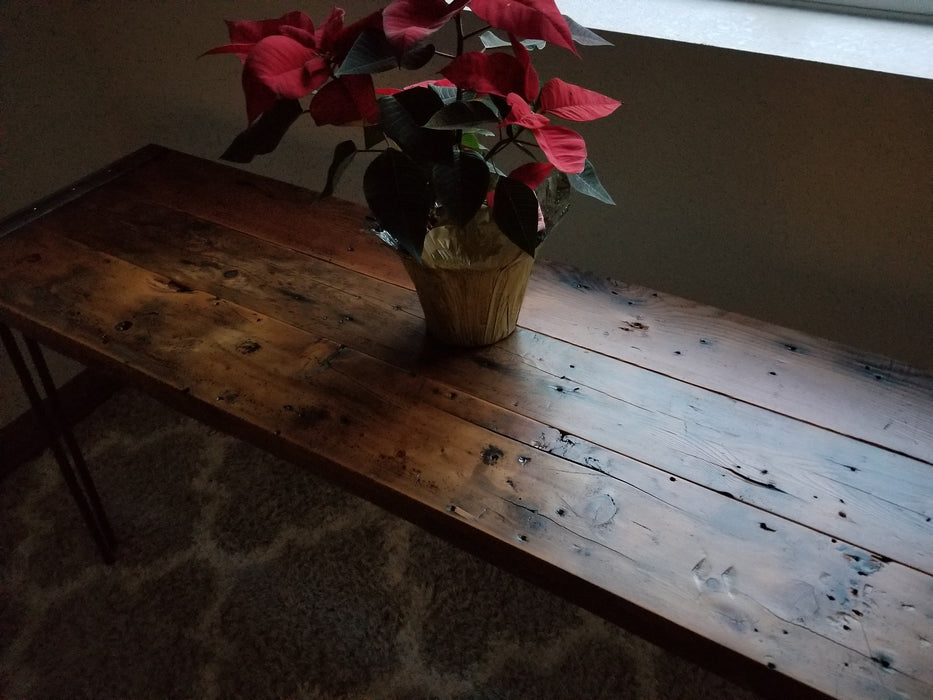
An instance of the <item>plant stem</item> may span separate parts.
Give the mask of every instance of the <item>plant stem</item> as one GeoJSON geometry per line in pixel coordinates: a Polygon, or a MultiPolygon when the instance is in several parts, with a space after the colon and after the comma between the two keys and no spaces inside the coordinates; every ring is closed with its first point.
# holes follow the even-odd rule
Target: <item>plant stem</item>
{"type": "Polygon", "coordinates": [[[491,25],[486,25],[486,26],[468,33],[464,37],[468,39],[481,34],[486,31],[491,29],[491,25]]]}
{"type": "MultiPolygon", "coordinates": [[[[456,13],[455,18],[455,23],[457,39],[456,44],[456,58],[463,55],[465,44],[465,39],[463,29],[462,14],[462,10],[456,13]]],[[[463,131],[458,129],[456,132],[456,140],[457,148],[460,149],[463,137],[463,131]]],[[[458,86],[456,96],[458,102],[462,101],[464,92],[462,88],[458,86]]]]}
{"type": "Polygon", "coordinates": [[[534,160],[537,160],[537,156],[530,151],[529,147],[537,147],[537,145],[530,142],[521,141],[516,139],[517,140],[513,141],[514,145],[527,155],[534,160]]]}

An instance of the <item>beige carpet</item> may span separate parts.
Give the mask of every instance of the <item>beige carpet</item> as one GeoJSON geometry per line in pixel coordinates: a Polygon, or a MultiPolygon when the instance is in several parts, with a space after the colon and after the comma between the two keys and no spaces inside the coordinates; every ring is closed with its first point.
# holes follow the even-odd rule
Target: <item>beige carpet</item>
{"type": "Polygon", "coordinates": [[[138,394],[123,391],[75,429],[120,541],[117,564],[103,565],[48,454],[0,481],[0,698],[651,698],[753,698],[750,694],[461,551],[291,465],[179,415],[138,394]]]}

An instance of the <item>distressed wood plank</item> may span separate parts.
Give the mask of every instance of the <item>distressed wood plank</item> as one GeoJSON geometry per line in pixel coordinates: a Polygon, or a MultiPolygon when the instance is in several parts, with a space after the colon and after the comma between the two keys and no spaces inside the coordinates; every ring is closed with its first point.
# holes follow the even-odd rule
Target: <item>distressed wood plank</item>
{"type": "MultiPolygon", "coordinates": [[[[533,275],[519,325],[715,391],[933,463],[933,368],[912,369],[891,360],[643,288],[595,278],[558,264],[539,262],[533,275]]],[[[165,157],[148,163],[116,185],[125,196],[142,197],[329,260],[356,271],[404,286],[411,286],[398,260],[373,237],[360,231],[366,209],[340,200],[321,201],[309,208],[314,194],[293,186],[175,152],[166,152],[165,157]]],[[[917,329],[929,336],[933,348],[931,329],[917,329]]]]}
{"type": "Polygon", "coordinates": [[[668,378],[537,334],[519,333],[497,345],[472,354],[468,362],[442,354],[428,367],[432,375],[497,404],[647,464],[657,465],[671,474],[817,530],[853,542],[933,575],[933,471],[928,464],[668,378]]]}
{"type": "MultiPolygon", "coordinates": [[[[886,358],[647,289],[583,275],[567,267],[551,263],[537,266],[520,323],[543,334],[574,338],[581,346],[799,419],[933,463],[933,371],[913,368],[886,358]]],[[[927,335],[933,348],[933,330],[917,329],[927,335]]]]}
{"type": "Polygon", "coordinates": [[[468,353],[435,352],[425,347],[416,298],[412,292],[187,215],[146,202],[112,203],[104,191],[71,206],[40,226],[172,278],[176,284],[223,297],[380,358],[423,373],[496,404],[711,489],[933,574],[933,468],[922,462],[800,422],[552,338],[522,330],[496,346],[468,353]]]}
{"type": "Polygon", "coordinates": [[[162,393],[197,414],[230,421],[280,455],[308,460],[366,494],[386,494],[402,508],[429,509],[440,522],[464,523],[500,547],[511,548],[596,585],[707,637],[840,697],[883,697],[899,692],[922,696],[933,684],[925,638],[931,577],[783,519],[763,520],[759,510],[653,468],[604,448],[563,439],[547,450],[534,447],[538,435],[553,428],[443,384],[209,292],[186,288],[159,274],[35,229],[30,237],[4,247],[14,262],[0,265],[0,303],[37,327],[65,329],[68,344],[82,347],[96,359],[162,387],[162,393]],[[483,424],[502,422],[510,429],[496,433],[483,424]],[[32,268],[41,262],[43,281],[38,285],[32,268]]]}
{"type": "Polygon", "coordinates": [[[312,254],[324,260],[338,263],[361,274],[413,288],[401,262],[379,239],[363,231],[367,210],[359,205],[338,198],[316,199],[316,194],[305,189],[222,164],[215,163],[167,150],[162,158],[155,159],[111,185],[112,199],[148,200],[298,251],[312,254]]]}
{"type": "Polygon", "coordinates": [[[133,262],[171,278],[178,285],[217,294],[238,303],[246,304],[297,325],[319,329],[385,359],[411,357],[423,344],[423,315],[414,291],[359,274],[315,257],[296,253],[293,249],[261,241],[254,237],[178,211],[145,202],[113,201],[111,193],[101,192],[69,206],[36,226],[53,235],[64,235],[91,248],[133,262]]]}

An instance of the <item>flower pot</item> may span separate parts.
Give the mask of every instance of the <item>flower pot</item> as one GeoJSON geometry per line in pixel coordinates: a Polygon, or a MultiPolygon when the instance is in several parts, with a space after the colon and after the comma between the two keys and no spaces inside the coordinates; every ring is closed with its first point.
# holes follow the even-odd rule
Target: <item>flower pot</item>
{"type": "Polygon", "coordinates": [[[405,266],[414,283],[425,317],[427,331],[430,336],[445,344],[468,347],[492,344],[510,335],[515,329],[534,259],[507,239],[487,217],[487,221],[473,222],[467,227],[441,226],[431,230],[426,238],[421,263],[406,254],[401,255],[405,266]]]}

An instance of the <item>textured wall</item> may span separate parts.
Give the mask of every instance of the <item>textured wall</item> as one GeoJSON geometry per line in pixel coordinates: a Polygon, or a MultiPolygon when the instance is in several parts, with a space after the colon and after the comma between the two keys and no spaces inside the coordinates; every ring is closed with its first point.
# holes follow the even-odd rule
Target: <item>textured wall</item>
{"type": "MultiPolygon", "coordinates": [[[[556,74],[623,99],[625,106],[614,116],[583,128],[599,173],[619,204],[615,208],[580,199],[543,252],[601,273],[933,367],[933,199],[933,83],[920,80],[638,37],[609,35],[616,47],[585,49],[581,62],[552,47],[540,57],[542,78],[556,74]]],[[[220,153],[245,120],[235,58],[196,56],[226,39],[222,18],[275,16],[299,5],[291,2],[77,2],[36,3],[29,0],[2,0],[0,16],[0,214],[6,214],[145,143],[154,142],[212,158],[220,153]]],[[[287,136],[286,149],[252,166],[254,170],[319,189],[336,130],[315,129],[309,120],[287,136]]],[[[359,167],[338,194],[359,201],[359,167]]],[[[321,17],[332,3],[304,0],[299,6],[321,17]]],[[[380,3],[352,0],[353,15],[380,3]]]]}

